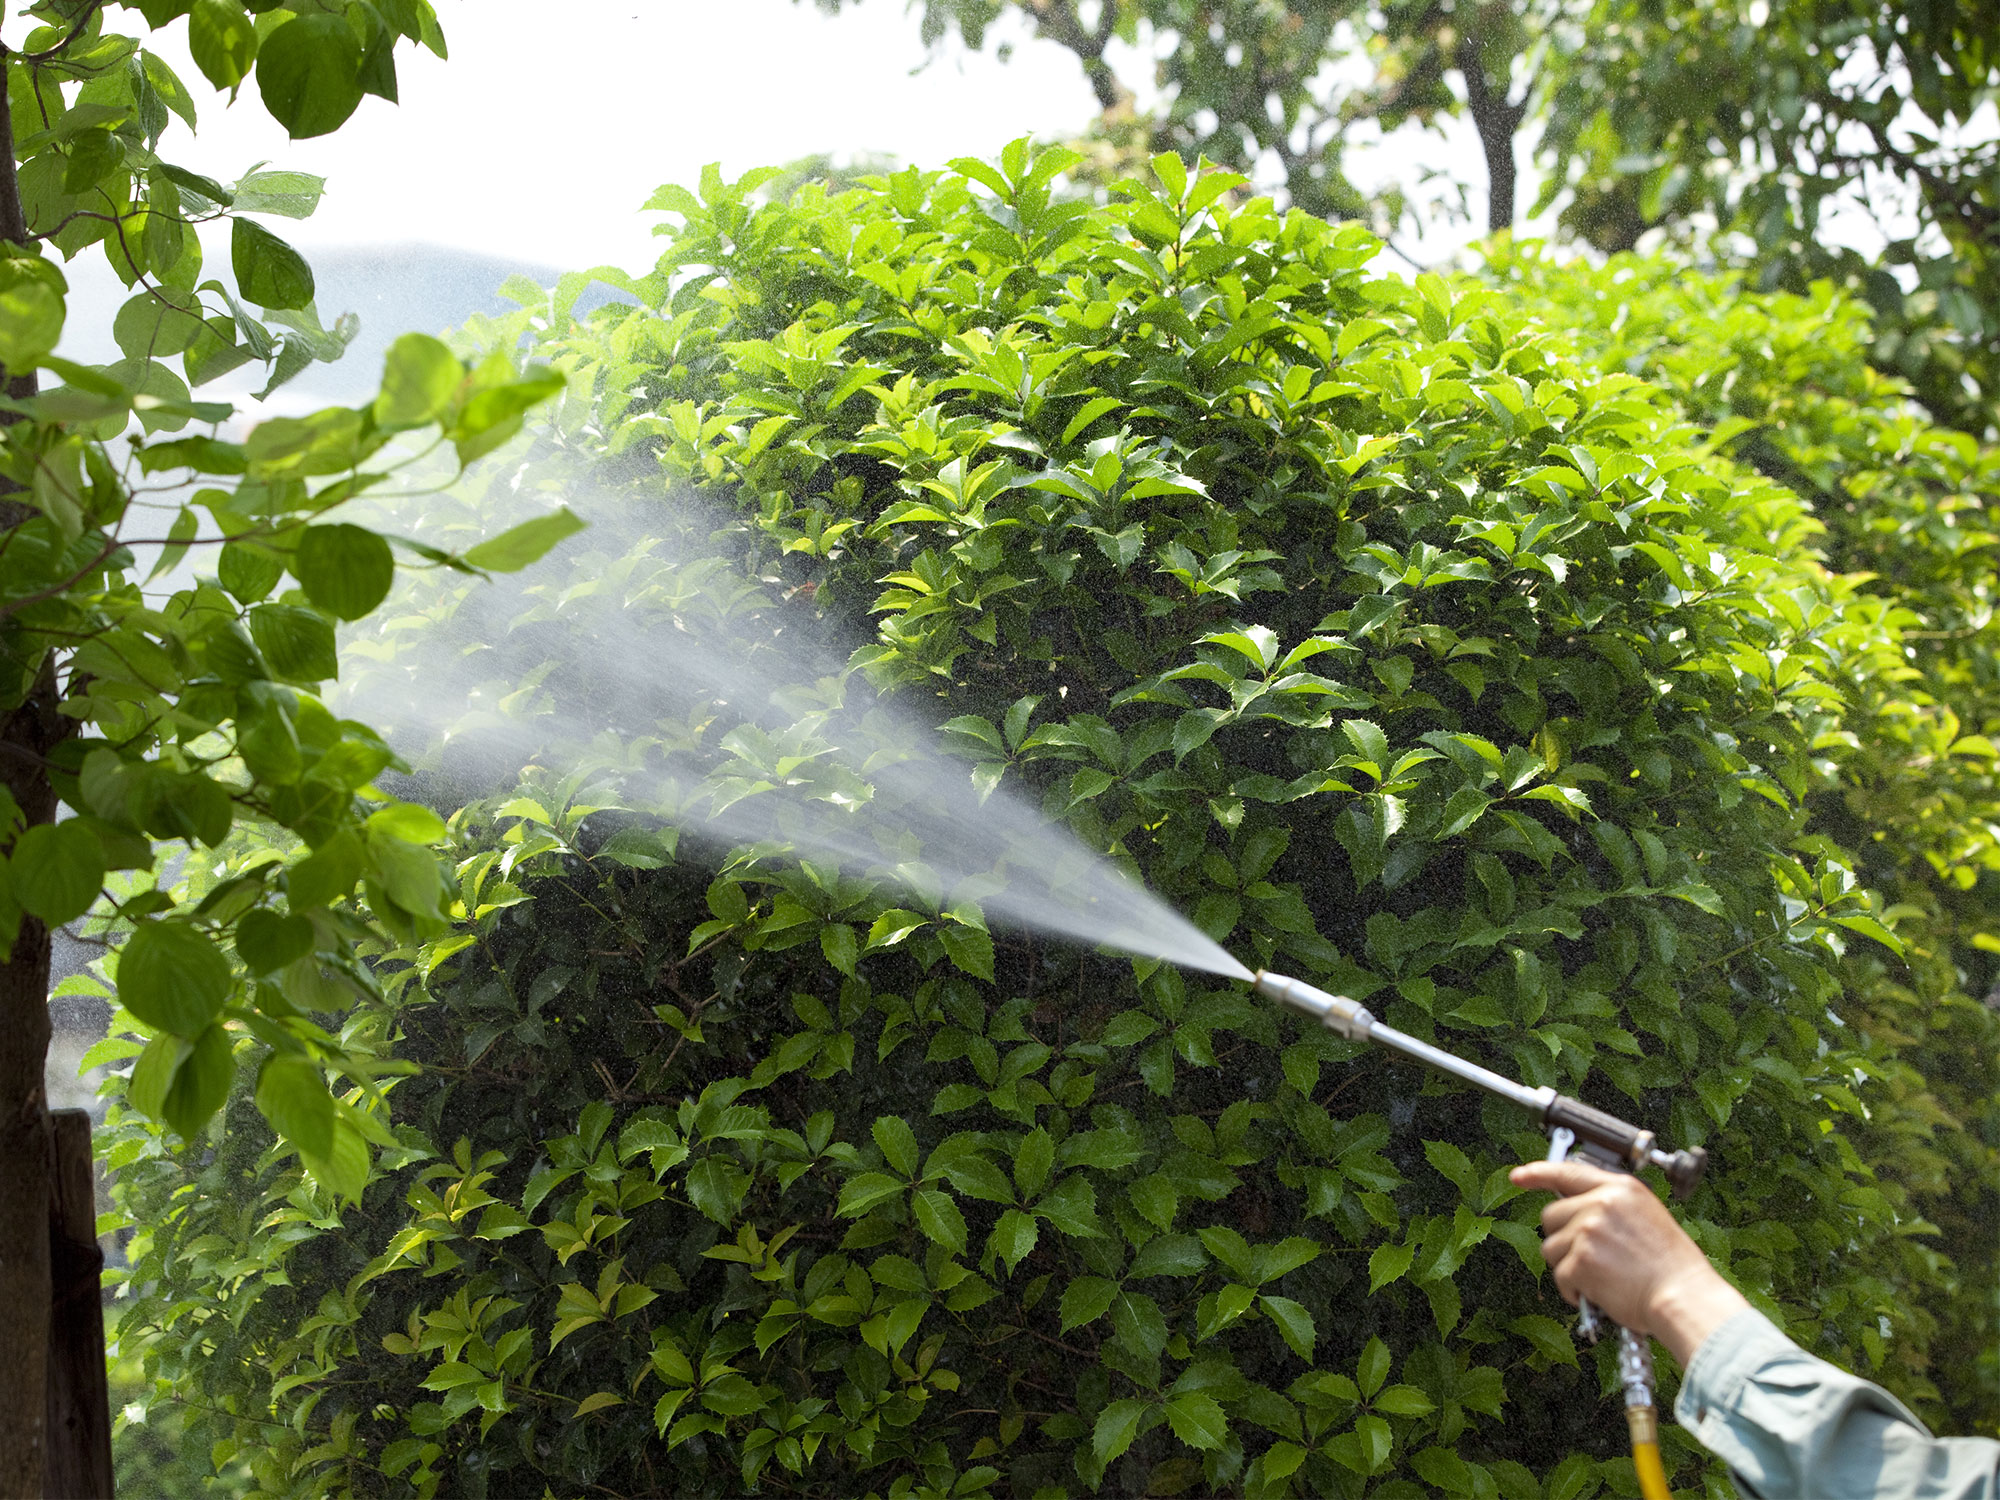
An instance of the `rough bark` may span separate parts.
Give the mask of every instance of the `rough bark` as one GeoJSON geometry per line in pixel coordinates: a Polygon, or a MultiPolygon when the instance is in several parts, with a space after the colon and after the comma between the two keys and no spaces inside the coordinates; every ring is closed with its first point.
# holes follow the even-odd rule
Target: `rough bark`
{"type": "MultiPolygon", "coordinates": [[[[43,1494],[45,1453],[46,1358],[51,1324],[50,1191],[51,1140],[43,1081],[50,1030],[48,999],[50,936],[41,921],[25,916],[7,962],[0,966],[0,1498],[24,1500],[43,1494]]],[[[53,820],[56,799],[42,760],[63,735],[63,722],[55,711],[54,672],[45,668],[28,700],[0,723],[0,772],[30,825],[53,820]]]]}
{"type": "Polygon", "coordinates": [[[50,1112],[53,1149],[52,1210],[50,1222],[52,1301],[46,1408],[47,1443],[43,1492],[50,1500],[104,1500],[113,1495],[113,1473],[101,1279],[104,1257],[96,1236],[96,1202],[90,1115],[83,1109],[64,1109],[50,1112]]]}
{"type": "MultiPolygon", "coordinates": [[[[50,936],[40,921],[24,916],[10,954],[0,969],[0,1498],[41,1496],[44,1484],[46,1376],[51,1297],[50,1266],[51,1140],[43,1081],[51,1026],[47,1004],[50,936]]],[[[0,714],[0,775],[29,826],[53,820],[57,803],[45,758],[66,732],[57,705],[53,665],[45,666],[25,702],[0,714]]],[[[20,203],[6,84],[12,61],[0,58],[0,240],[25,244],[28,233],[20,203]]],[[[0,371],[8,395],[33,395],[34,373],[0,371]]],[[[0,496],[0,532],[21,523],[27,509],[0,496]]]]}

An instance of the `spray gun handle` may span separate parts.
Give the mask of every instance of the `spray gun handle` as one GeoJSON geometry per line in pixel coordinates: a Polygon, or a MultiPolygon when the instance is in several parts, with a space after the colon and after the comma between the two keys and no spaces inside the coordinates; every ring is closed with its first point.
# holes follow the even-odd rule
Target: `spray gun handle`
{"type": "Polygon", "coordinates": [[[1676,1198],[1686,1198],[1699,1183],[1707,1164],[1707,1152],[1699,1147],[1669,1153],[1658,1148],[1654,1132],[1642,1129],[1570,1097],[1556,1094],[1544,1108],[1544,1124],[1552,1131],[1567,1130],[1579,1148],[1578,1154],[1607,1169],[1636,1171],[1647,1166],[1659,1167],[1667,1177],[1676,1198]]]}

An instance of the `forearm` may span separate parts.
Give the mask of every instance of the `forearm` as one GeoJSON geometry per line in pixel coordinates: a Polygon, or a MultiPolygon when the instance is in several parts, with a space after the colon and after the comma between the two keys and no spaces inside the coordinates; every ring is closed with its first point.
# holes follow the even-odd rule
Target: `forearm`
{"type": "Polygon", "coordinates": [[[1801,1351],[1762,1316],[1746,1308],[1711,1328],[1690,1359],[1675,1409],[1678,1420],[1728,1464],[1744,1493],[1766,1500],[2000,1500],[2000,1443],[1982,1439],[1937,1440],[1885,1390],[1801,1351]]]}

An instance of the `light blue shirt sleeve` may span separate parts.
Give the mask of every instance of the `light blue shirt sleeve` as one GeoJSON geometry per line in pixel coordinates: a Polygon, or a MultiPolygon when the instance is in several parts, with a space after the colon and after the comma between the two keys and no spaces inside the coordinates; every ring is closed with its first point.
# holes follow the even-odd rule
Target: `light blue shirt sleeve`
{"type": "Polygon", "coordinates": [[[1761,1314],[1745,1310],[1708,1335],[1689,1364],[1674,1407],[1677,1419],[1728,1465],[1742,1495],[1760,1500],[2000,1500],[2000,1442],[1978,1438],[1935,1439],[1911,1412],[1886,1391],[1798,1348],[1761,1314]]]}

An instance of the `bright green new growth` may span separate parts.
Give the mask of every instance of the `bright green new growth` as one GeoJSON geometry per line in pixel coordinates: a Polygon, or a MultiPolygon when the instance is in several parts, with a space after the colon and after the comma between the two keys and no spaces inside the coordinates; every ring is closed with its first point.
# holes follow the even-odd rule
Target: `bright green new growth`
{"type": "MultiPolygon", "coordinates": [[[[1596,364],[1610,335],[1553,333],[1535,310],[1590,303],[1593,272],[1539,269],[1513,291],[1371,277],[1368,235],[1230,196],[1233,179],[1163,157],[1109,209],[1053,196],[1064,155],[1006,154],[758,206],[753,178],[655,198],[681,220],[633,306],[573,317],[577,277],[481,333],[504,348],[523,336],[569,379],[551,425],[504,487],[427,507],[424,534],[443,539],[586,475],[616,508],[502,613],[443,576],[355,644],[356,678],[424,682],[426,639],[471,624],[513,715],[569,721],[620,687],[619,660],[698,638],[867,640],[853,667],[929,712],[969,777],[1032,787],[1050,817],[1120,858],[1234,952],[1364,999],[1393,1025],[1615,1109],[1715,1158],[1688,1221],[1735,1279],[1805,1342],[1928,1399],[1923,1360],[1953,1271],[1925,1242],[1903,1161],[1879,1181],[1854,1143],[1896,1152],[1930,1115],[1881,1019],[1917,1007],[1841,984],[1897,945],[1822,802],[1877,743],[1913,616],[1817,562],[1821,528],[1799,492],[1718,452],[1703,407],[1596,364]],[[717,557],[668,561],[693,535],[717,557]]],[[[426,1067],[390,1091],[397,1141],[349,1208],[235,1128],[212,1162],[162,1157],[131,1115],[118,1127],[138,1297],[120,1328],[191,1402],[191,1423],[273,1495],[503,1493],[1494,1495],[1571,1500],[1632,1488],[1604,1350],[1578,1353],[1506,1168],[1541,1143],[1520,1115],[1296,1025],[1233,987],[985,927],[978,909],[763,849],[699,852],[618,789],[661,746],[708,759],[711,786],[804,776],[838,691],[825,685],[788,737],[697,714],[449,813],[460,860],[451,931],[372,956],[389,1005],[348,1012],[345,1035],[426,1067]]],[[[426,771],[440,799],[476,771],[444,757],[426,771]]],[[[1669,1428],[1668,1467],[1694,1485],[1702,1462],[1669,1428]]]]}

